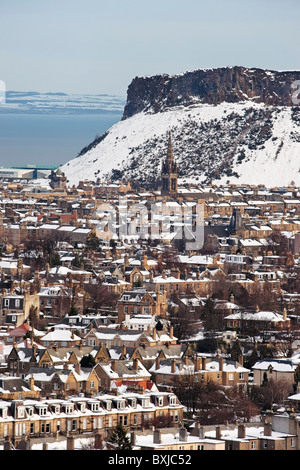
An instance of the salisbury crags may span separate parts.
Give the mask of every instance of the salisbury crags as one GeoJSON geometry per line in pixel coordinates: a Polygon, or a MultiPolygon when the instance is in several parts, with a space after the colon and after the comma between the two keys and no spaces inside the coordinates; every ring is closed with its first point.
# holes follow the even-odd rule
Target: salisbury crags
{"type": "Polygon", "coordinates": [[[250,100],[256,103],[263,103],[267,105],[282,106],[292,106],[292,95],[291,84],[300,79],[300,71],[273,71],[255,68],[248,68],[236,66],[211,69],[202,69],[177,75],[158,75],[147,77],[136,77],[128,87],[127,100],[124,112],[124,119],[143,111],[159,112],[179,106],[187,106],[198,103],[218,105],[223,102],[234,103],[250,100]]]}

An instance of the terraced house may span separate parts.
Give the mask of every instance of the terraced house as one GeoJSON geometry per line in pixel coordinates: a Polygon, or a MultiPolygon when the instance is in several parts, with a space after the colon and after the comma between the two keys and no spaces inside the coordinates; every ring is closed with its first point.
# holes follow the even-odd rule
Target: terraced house
{"type": "Polygon", "coordinates": [[[67,400],[52,399],[46,400],[14,400],[10,401],[2,400],[0,404],[0,442],[7,438],[16,445],[26,436],[31,438],[52,437],[68,435],[80,435],[98,432],[106,438],[108,430],[120,423],[128,430],[132,430],[153,425],[159,420],[164,419],[174,423],[179,423],[183,416],[183,407],[174,394],[161,392],[144,392],[146,393],[105,394],[89,398],[79,396],[71,397],[67,400]]]}

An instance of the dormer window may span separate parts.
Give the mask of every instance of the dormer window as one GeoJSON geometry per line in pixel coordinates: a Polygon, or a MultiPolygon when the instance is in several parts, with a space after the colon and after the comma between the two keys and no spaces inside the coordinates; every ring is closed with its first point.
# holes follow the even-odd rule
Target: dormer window
{"type": "Polygon", "coordinates": [[[106,409],[109,411],[111,411],[111,407],[112,403],[111,401],[107,401],[106,404],[106,409]]]}
{"type": "Polygon", "coordinates": [[[163,398],[164,397],[160,396],[158,398],[158,406],[163,406],[163,398]]]}
{"type": "Polygon", "coordinates": [[[28,416],[33,416],[33,408],[31,407],[29,408],[27,408],[27,412],[28,416]]]}
{"type": "Polygon", "coordinates": [[[46,416],[47,412],[47,408],[46,406],[42,406],[39,411],[39,415],[42,416],[46,416]]]}
{"type": "Polygon", "coordinates": [[[21,406],[19,406],[17,410],[17,417],[20,418],[24,418],[25,416],[25,407],[21,406]]]}
{"type": "Polygon", "coordinates": [[[99,410],[99,403],[97,402],[93,402],[89,405],[91,406],[91,411],[96,412],[100,411],[99,410]]]}
{"type": "Polygon", "coordinates": [[[81,403],[80,406],[80,410],[81,412],[85,412],[86,410],[86,403],[81,403]]]}
{"type": "Polygon", "coordinates": [[[124,400],[120,400],[118,401],[117,402],[117,409],[124,409],[125,407],[125,402],[124,400]]]}
{"type": "Polygon", "coordinates": [[[2,418],[7,418],[7,408],[2,408],[2,414],[1,412],[2,418]]]}
{"type": "Polygon", "coordinates": [[[175,396],[171,396],[170,395],[169,400],[170,405],[176,405],[176,397],[175,396]]]}
{"type": "Polygon", "coordinates": [[[65,405],[65,413],[67,414],[71,414],[74,410],[74,405],[72,404],[69,404],[65,405]]]}
{"type": "Polygon", "coordinates": [[[136,408],[137,404],[137,402],[135,398],[134,398],[130,400],[130,403],[132,408],[136,408]]]}
{"type": "Polygon", "coordinates": [[[145,407],[149,407],[150,403],[150,400],[148,396],[147,398],[143,398],[142,401],[142,406],[145,407]]]}

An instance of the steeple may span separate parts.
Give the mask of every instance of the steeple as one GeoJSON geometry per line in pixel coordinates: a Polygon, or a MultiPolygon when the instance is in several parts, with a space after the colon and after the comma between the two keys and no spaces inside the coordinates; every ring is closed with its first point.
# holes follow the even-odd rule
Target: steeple
{"type": "Polygon", "coordinates": [[[167,151],[167,157],[163,163],[162,168],[162,195],[175,196],[177,195],[177,182],[178,174],[177,165],[173,158],[172,142],[171,138],[171,134],[169,132],[169,137],[167,151]]]}
{"type": "Polygon", "coordinates": [[[169,164],[170,167],[170,169],[173,162],[173,155],[172,146],[171,133],[169,133],[169,137],[167,153],[167,160],[169,164]]]}

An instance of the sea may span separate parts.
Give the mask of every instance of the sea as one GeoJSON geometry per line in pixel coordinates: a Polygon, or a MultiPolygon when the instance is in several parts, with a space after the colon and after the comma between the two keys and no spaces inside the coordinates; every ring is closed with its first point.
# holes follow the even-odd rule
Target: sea
{"type": "Polygon", "coordinates": [[[116,112],[110,113],[96,114],[42,114],[16,113],[0,114],[0,167],[4,167],[28,165],[61,165],[76,157],[84,147],[88,145],[98,136],[100,136],[116,123],[120,121],[122,117],[122,112],[116,112]]]}

